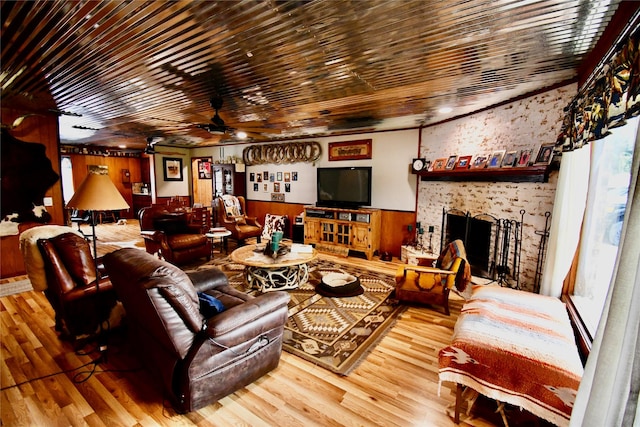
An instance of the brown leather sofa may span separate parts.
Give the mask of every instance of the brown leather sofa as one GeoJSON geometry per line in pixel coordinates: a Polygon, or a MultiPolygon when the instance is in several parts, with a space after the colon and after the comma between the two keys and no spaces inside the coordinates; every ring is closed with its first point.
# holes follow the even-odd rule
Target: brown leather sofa
{"type": "Polygon", "coordinates": [[[220,224],[232,233],[230,237],[236,240],[239,244],[243,244],[246,238],[257,237],[259,242],[262,231],[262,226],[258,221],[256,217],[251,217],[246,215],[246,206],[245,197],[239,196],[223,195],[225,196],[215,198],[214,203],[217,219],[220,224]]]}
{"type": "Polygon", "coordinates": [[[211,260],[211,243],[204,233],[208,230],[203,230],[202,221],[192,221],[191,215],[184,207],[175,205],[154,205],[140,209],[139,214],[141,232],[147,252],[151,254],[158,254],[167,261],[174,264],[183,264],[204,257],[211,260]]]}
{"type": "Polygon", "coordinates": [[[99,329],[100,322],[108,319],[112,309],[116,304],[116,296],[111,281],[99,268],[99,281],[96,287],[95,263],[89,245],[86,240],[74,233],[65,233],[48,239],[41,239],[37,241],[43,258],[46,277],[47,287],[43,292],[55,311],[56,329],[65,337],[73,338],[83,335],[90,335],[96,333],[99,329]]]}
{"type": "Polygon", "coordinates": [[[289,295],[285,292],[278,291],[254,297],[241,293],[229,285],[226,276],[219,269],[210,269],[188,274],[170,264],[137,249],[125,248],[106,255],[104,261],[119,298],[124,306],[133,344],[143,362],[162,383],[163,389],[178,411],[185,412],[199,409],[251,383],[277,366],[281,355],[283,329],[287,319],[289,295]],[[200,313],[199,292],[214,297],[224,305],[225,310],[208,318],[200,313]]]}

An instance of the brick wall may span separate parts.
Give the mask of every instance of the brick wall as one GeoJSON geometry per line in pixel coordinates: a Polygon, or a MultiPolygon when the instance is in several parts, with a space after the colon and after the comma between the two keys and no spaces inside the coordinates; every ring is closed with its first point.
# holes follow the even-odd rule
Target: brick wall
{"type": "MultiPolygon", "coordinates": [[[[563,109],[576,93],[576,85],[572,84],[469,116],[423,129],[421,155],[428,160],[456,155],[470,155],[502,149],[511,150],[533,149],[534,157],[541,143],[555,142],[563,116],[563,109]]],[[[541,236],[535,232],[543,232],[545,223],[545,212],[552,212],[558,172],[552,172],[548,183],[462,182],[421,181],[419,185],[417,217],[425,229],[429,225],[434,225],[433,247],[439,248],[443,209],[457,209],[474,215],[489,214],[498,218],[521,221],[520,209],[525,211],[522,230],[522,245],[520,269],[520,286],[528,290],[533,290],[541,236]]],[[[513,240],[510,246],[513,254],[513,240]]]]}

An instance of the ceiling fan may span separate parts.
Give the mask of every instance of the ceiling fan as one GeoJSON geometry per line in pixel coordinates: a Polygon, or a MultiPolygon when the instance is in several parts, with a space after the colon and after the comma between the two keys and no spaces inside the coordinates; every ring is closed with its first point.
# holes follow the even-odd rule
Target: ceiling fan
{"type": "MultiPolygon", "coordinates": [[[[264,135],[281,134],[280,130],[264,127],[264,122],[260,121],[256,122],[243,122],[236,127],[228,126],[220,115],[219,112],[223,104],[223,98],[217,94],[210,98],[209,102],[215,113],[208,123],[197,123],[195,126],[206,131],[211,134],[216,135],[226,135],[234,139],[270,139],[264,135]]],[[[221,139],[222,142],[228,139],[221,139]]]]}
{"type": "Polygon", "coordinates": [[[223,99],[219,96],[215,96],[210,99],[210,104],[215,112],[214,116],[210,119],[210,123],[200,124],[195,124],[196,127],[200,128],[205,130],[211,134],[218,135],[222,135],[226,133],[232,133],[236,130],[233,127],[226,126],[224,121],[219,115],[219,111],[223,104],[223,99]]]}
{"type": "Polygon", "coordinates": [[[160,141],[158,140],[157,140],[153,137],[147,137],[146,140],[147,144],[144,150],[144,153],[150,155],[158,154],[169,155],[177,155],[182,156],[186,155],[185,153],[181,152],[174,152],[158,151],[155,149],[155,145],[160,141]]]}

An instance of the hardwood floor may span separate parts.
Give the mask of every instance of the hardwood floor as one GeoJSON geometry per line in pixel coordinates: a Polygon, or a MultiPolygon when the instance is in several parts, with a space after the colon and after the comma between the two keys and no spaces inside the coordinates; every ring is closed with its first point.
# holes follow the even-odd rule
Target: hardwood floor
{"type": "MultiPolygon", "coordinates": [[[[163,402],[163,396],[137,359],[132,357],[122,333],[115,331],[111,334],[106,361],[97,365],[92,375],[87,375],[94,367],[91,363],[97,356],[90,343],[83,349],[87,354],[78,351],[68,342],[59,339],[54,329],[53,311],[42,293],[31,291],[0,298],[1,352],[1,395],[0,410],[2,426],[62,426],[66,425],[113,426],[191,425],[206,426],[374,426],[455,426],[445,409],[455,401],[455,386],[445,382],[438,397],[438,350],[449,343],[462,301],[454,295],[451,302],[451,317],[429,307],[409,307],[389,332],[353,372],[345,377],[334,374],[296,356],[283,352],[279,367],[252,384],[196,412],[180,415],[163,402]]],[[[112,224],[97,226],[99,256],[125,243],[140,246],[139,225],[131,220],[125,227],[112,224]]],[[[397,262],[367,261],[358,257],[340,260],[394,273],[397,262]]],[[[461,426],[494,426],[501,421],[462,417],[461,426]]]]}

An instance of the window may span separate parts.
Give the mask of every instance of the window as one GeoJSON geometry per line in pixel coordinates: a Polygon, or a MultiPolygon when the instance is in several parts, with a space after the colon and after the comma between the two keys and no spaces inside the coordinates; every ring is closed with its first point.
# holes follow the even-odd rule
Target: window
{"type": "Polygon", "coordinates": [[[634,144],[638,128],[638,118],[633,118],[624,126],[610,130],[611,134],[605,138],[591,143],[591,166],[587,204],[582,230],[574,291],[571,299],[591,336],[595,336],[611,279],[616,259],[629,187],[634,144]]]}
{"type": "Polygon", "coordinates": [[[73,174],[72,163],[70,157],[63,156],[61,160],[61,176],[63,191],[63,195],[65,206],[73,196],[75,191],[73,181],[73,174]]]}

